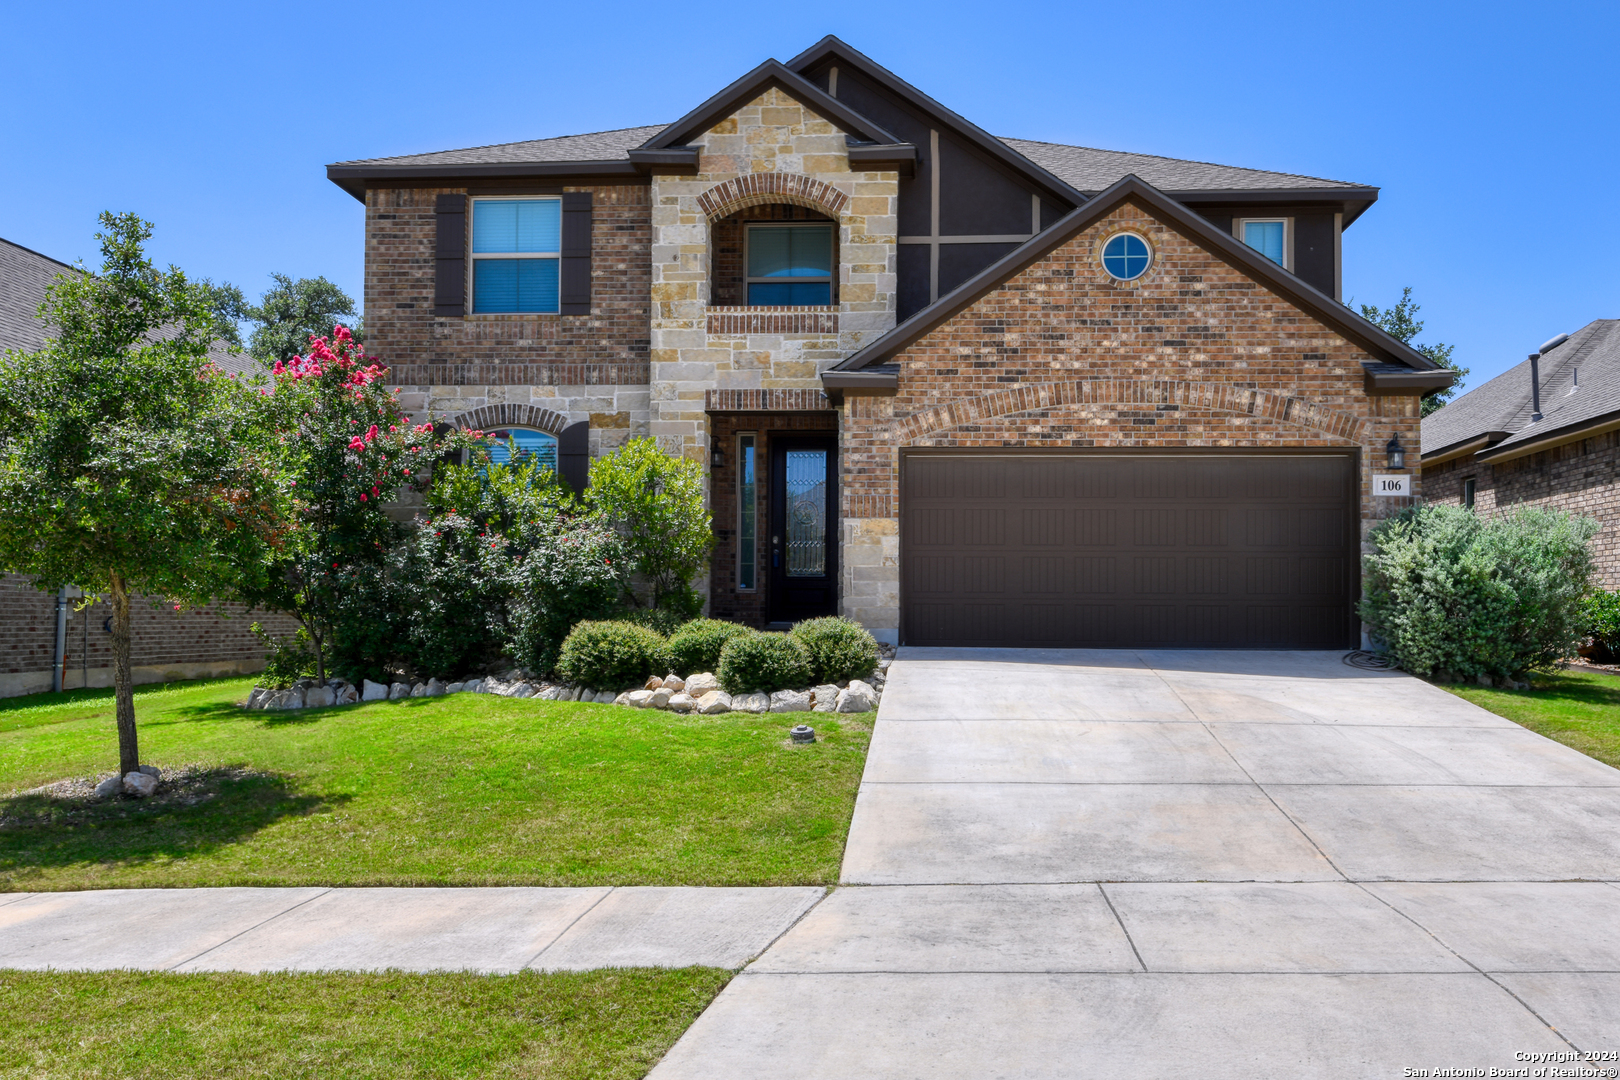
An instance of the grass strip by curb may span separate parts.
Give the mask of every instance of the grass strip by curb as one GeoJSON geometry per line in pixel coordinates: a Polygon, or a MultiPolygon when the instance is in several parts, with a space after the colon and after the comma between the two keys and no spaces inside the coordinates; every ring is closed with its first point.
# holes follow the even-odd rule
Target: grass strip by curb
{"type": "Polygon", "coordinates": [[[1468,701],[1607,764],[1620,768],[1620,677],[1592,671],[1568,670],[1532,674],[1530,690],[1508,690],[1474,686],[1441,684],[1442,688],[1468,701]]]}

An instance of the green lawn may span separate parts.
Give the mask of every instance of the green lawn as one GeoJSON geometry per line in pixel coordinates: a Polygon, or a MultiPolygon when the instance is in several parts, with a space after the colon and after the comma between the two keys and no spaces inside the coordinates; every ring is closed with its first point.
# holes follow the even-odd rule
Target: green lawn
{"type": "Polygon", "coordinates": [[[695,717],[609,706],[507,699],[469,694],[284,713],[241,710],[250,681],[229,680],[142,688],[136,698],[143,760],[167,768],[188,767],[184,780],[150,801],[119,798],[105,803],[26,790],[68,778],[107,775],[117,765],[112,693],[94,690],[0,700],[0,864],[0,891],[125,887],[253,885],[586,885],[613,884],[767,885],[835,883],[870,732],[871,714],[695,717]],[[794,747],[787,730],[798,722],[812,723],[822,741],[794,747]]]}
{"type": "Polygon", "coordinates": [[[423,1078],[427,1077],[628,1078],[644,1076],[728,981],[731,973],[713,968],[481,976],[461,974],[198,974],[17,972],[0,970],[0,1008],[5,1034],[0,1040],[0,1078],[274,1078],[423,1078]]]}
{"type": "Polygon", "coordinates": [[[1531,689],[1522,691],[1459,685],[1442,687],[1471,702],[1610,765],[1620,768],[1620,677],[1595,672],[1570,670],[1555,673],[1531,675],[1531,689]]]}

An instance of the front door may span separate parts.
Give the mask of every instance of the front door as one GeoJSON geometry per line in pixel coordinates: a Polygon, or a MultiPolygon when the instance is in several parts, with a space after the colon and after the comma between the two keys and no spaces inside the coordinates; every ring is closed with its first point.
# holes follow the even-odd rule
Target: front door
{"type": "Polygon", "coordinates": [[[772,439],[769,618],[773,621],[790,622],[837,613],[836,439],[832,437],[787,437],[772,439]]]}

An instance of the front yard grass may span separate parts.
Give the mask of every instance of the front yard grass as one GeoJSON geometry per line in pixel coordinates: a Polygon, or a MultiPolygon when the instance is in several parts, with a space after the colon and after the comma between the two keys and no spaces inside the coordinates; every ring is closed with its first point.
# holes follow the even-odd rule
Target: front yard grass
{"type": "Polygon", "coordinates": [[[1444,689],[1542,735],[1562,743],[1620,769],[1620,677],[1592,671],[1566,670],[1531,675],[1531,690],[1509,690],[1461,685],[1442,685],[1444,689]]]}
{"type": "Polygon", "coordinates": [[[0,891],[236,885],[774,885],[835,883],[871,729],[871,715],[781,714],[700,717],[603,705],[517,700],[470,694],[287,712],[245,711],[237,706],[252,684],[242,679],[139,688],[136,699],[143,760],[168,769],[187,766],[184,779],[150,801],[119,798],[101,803],[33,789],[66,778],[108,775],[117,763],[111,691],[82,691],[0,701],[0,865],[0,891]],[[794,747],[788,729],[801,721],[815,726],[820,742],[794,747]]]}
{"type": "Polygon", "coordinates": [[[151,1078],[275,1078],[424,1077],[637,1078],[645,1075],[729,980],[730,972],[706,968],[478,976],[467,974],[172,974],[129,972],[0,972],[0,1014],[7,1018],[0,1046],[0,1077],[151,1078]]]}

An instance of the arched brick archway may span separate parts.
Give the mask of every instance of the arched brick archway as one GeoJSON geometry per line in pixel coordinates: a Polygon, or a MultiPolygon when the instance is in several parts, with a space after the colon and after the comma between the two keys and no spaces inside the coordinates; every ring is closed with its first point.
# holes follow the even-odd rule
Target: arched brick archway
{"type": "Polygon", "coordinates": [[[697,197],[698,204],[712,223],[747,207],[771,203],[786,203],[814,209],[838,221],[849,197],[843,192],[822,181],[801,174],[781,173],[757,173],[737,177],[716,185],[697,197]]]}
{"type": "Polygon", "coordinates": [[[1267,419],[1357,443],[1364,442],[1364,419],[1308,400],[1223,384],[1173,380],[1078,380],[1019,386],[937,406],[896,421],[891,429],[896,445],[906,445],[948,429],[1023,412],[1074,405],[1177,405],[1267,419]]]}
{"type": "Polygon", "coordinates": [[[515,427],[534,429],[558,436],[569,424],[568,418],[553,410],[526,404],[501,403],[482,406],[449,418],[449,422],[462,429],[487,431],[515,427]]]}

